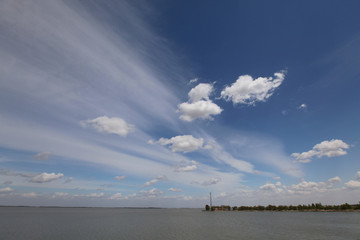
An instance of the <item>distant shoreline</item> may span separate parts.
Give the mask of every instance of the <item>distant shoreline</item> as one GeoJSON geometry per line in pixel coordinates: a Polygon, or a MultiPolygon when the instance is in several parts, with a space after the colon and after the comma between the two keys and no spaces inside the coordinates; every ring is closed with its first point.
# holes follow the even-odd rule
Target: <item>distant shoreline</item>
{"type": "Polygon", "coordinates": [[[304,205],[299,205],[295,206],[291,205],[287,206],[288,205],[282,205],[274,206],[276,205],[260,206],[262,205],[254,206],[236,206],[230,207],[229,205],[213,206],[206,205],[204,210],[209,212],[216,211],[266,211],[289,212],[360,212],[360,201],[359,204],[351,204],[351,205],[347,203],[339,205],[323,205],[320,203],[304,205]]]}
{"type": "Polygon", "coordinates": [[[360,210],[239,210],[241,211],[235,210],[212,210],[214,211],[202,210],[205,212],[360,212],[360,210]]]}

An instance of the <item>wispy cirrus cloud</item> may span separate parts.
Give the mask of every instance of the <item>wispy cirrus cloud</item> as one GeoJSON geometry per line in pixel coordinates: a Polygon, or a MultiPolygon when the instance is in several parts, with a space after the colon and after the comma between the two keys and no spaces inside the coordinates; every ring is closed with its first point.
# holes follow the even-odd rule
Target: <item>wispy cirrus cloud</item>
{"type": "Polygon", "coordinates": [[[173,192],[182,192],[183,190],[179,188],[169,188],[168,191],[173,192]]]}
{"type": "Polygon", "coordinates": [[[114,176],[115,180],[120,181],[124,180],[126,177],[127,176],[115,176],[115,178],[114,176]]]}
{"type": "Polygon", "coordinates": [[[37,154],[32,157],[39,160],[47,160],[51,157],[51,153],[49,152],[41,152],[37,154]]]}

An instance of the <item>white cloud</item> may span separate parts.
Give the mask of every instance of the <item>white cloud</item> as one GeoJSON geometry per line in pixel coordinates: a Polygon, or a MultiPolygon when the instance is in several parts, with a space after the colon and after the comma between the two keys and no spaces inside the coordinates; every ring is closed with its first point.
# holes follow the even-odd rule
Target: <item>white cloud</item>
{"type": "Polygon", "coordinates": [[[52,196],[52,198],[65,198],[69,196],[69,194],[65,192],[55,192],[52,196]]]}
{"type": "Polygon", "coordinates": [[[100,132],[119,135],[123,137],[124,137],[130,132],[134,129],[134,125],[130,124],[129,124],[124,120],[123,119],[118,117],[114,117],[110,118],[106,116],[102,116],[97,118],[83,121],[82,120],[81,125],[85,127],[90,126],[97,130],[99,132],[100,132]]]}
{"type": "Polygon", "coordinates": [[[30,182],[37,183],[42,183],[49,182],[62,178],[64,175],[61,173],[56,173],[58,174],[52,173],[48,173],[44,172],[44,173],[39,174],[35,176],[30,179],[30,182]]]}
{"type": "Polygon", "coordinates": [[[254,173],[254,166],[250,163],[246,161],[241,160],[234,157],[230,154],[224,150],[222,146],[216,142],[216,140],[210,137],[207,138],[211,139],[209,145],[211,145],[212,146],[210,152],[211,157],[216,161],[225,163],[238,170],[243,172],[254,173]]]}
{"type": "Polygon", "coordinates": [[[147,187],[148,187],[160,181],[166,180],[167,179],[166,176],[162,175],[160,176],[158,176],[158,177],[147,182],[142,186],[147,187]]]}
{"type": "Polygon", "coordinates": [[[81,195],[77,194],[73,195],[75,197],[79,197],[94,198],[100,198],[105,196],[106,195],[102,192],[100,193],[95,193],[83,194],[79,194],[81,195]]]}
{"type": "Polygon", "coordinates": [[[282,177],[276,176],[274,177],[273,178],[273,179],[278,180],[282,179],[280,178],[282,177]]]}
{"type": "Polygon", "coordinates": [[[356,178],[356,179],[360,179],[360,171],[357,171],[356,178]]]}
{"type": "Polygon", "coordinates": [[[121,181],[125,179],[127,177],[125,176],[115,176],[115,178],[117,181],[121,181]]]}
{"type": "Polygon", "coordinates": [[[353,189],[360,188],[360,181],[351,180],[349,181],[344,184],[346,188],[353,189]]]}
{"type": "Polygon", "coordinates": [[[210,95],[213,91],[213,85],[204,83],[201,83],[196,86],[197,87],[192,88],[188,94],[189,98],[189,101],[193,103],[201,100],[210,100],[209,97],[210,95]]]}
{"type": "Polygon", "coordinates": [[[197,166],[195,161],[191,161],[191,165],[183,166],[179,166],[174,170],[177,172],[189,172],[197,170],[197,166]]]}
{"type": "Polygon", "coordinates": [[[222,109],[216,104],[212,102],[209,98],[213,90],[213,84],[208,84],[202,83],[191,89],[188,94],[189,98],[189,102],[185,102],[178,105],[179,111],[181,114],[180,119],[184,121],[191,122],[198,118],[203,119],[207,119],[212,120],[212,115],[217,115],[221,113],[222,109]]]}
{"type": "Polygon", "coordinates": [[[51,153],[49,152],[42,152],[40,153],[39,153],[33,156],[33,158],[40,160],[47,160],[51,157],[51,153]]]}
{"type": "Polygon", "coordinates": [[[231,101],[235,104],[241,103],[239,104],[255,105],[256,102],[265,102],[281,84],[285,77],[285,71],[281,71],[274,74],[275,78],[271,77],[267,78],[265,77],[261,77],[254,79],[249,75],[243,75],[238,78],[237,81],[230,86],[225,87],[225,88],[221,93],[221,97],[227,101],[231,101]]]}
{"type": "Polygon", "coordinates": [[[332,187],[332,183],[331,182],[329,186],[329,183],[321,182],[313,182],[311,181],[309,182],[303,179],[299,184],[292,185],[287,187],[287,191],[292,194],[310,194],[314,192],[325,192],[328,188],[332,187]]]}
{"type": "Polygon", "coordinates": [[[26,198],[34,198],[38,196],[40,196],[34,192],[29,192],[31,193],[24,193],[19,195],[26,198]]]}
{"type": "Polygon", "coordinates": [[[161,145],[170,145],[171,150],[174,152],[182,152],[186,153],[194,151],[199,149],[203,147],[204,139],[202,138],[196,138],[191,135],[183,135],[179,136],[173,137],[169,139],[165,138],[160,138],[156,143],[160,144],[161,145]]]}
{"type": "Polygon", "coordinates": [[[64,182],[64,183],[68,183],[72,182],[73,178],[71,177],[67,178],[64,182]]]}
{"type": "Polygon", "coordinates": [[[9,187],[4,187],[6,188],[0,188],[0,194],[9,193],[13,191],[13,189],[9,187]]]}
{"type": "Polygon", "coordinates": [[[147,190],[149,191],[143,190],[139,191],[140,194],[145,197],[156,197],[164,193],[162,192],[164,191],[162,191],[158,189],[154,188],[150,190],[147,190]]]}
{"type": "Polygon", "coordinates": [[[195,79],[191,79],[188,84],[189,85],[190,85],[197,82],[198,80],[198,78],[193,78],[195,79]]]}
{"type": "Polygon", "coordinates": [[[92,194],[83,195],[87,197],[96,198],[103,197],[104,195],[104,193],[90,193],[92,194]]]}
{"type": "Polygon", "coordinates": [[[213,120],[212,115],[216,115],[220,114],[223,110],[216,104],[209,100],[206,101],[202,100],[197,102],[189,103],[185,102],[179,105],[179,110],[181,113],[180,119],[184,121],[191,122],[196,119],[198,118],[202,119],[206,119],[213,120]]]}
{"type": "Polygon", "coordinates": [[[268,191],[276,193],[280,193],[284,190],[280,187],[281,185],[281,184],[279,181],[277,184],[267,183],[266,184],[259,187],[260,190],[264,191],[268,191]]]}
{"type": "Polygon", "coordinates": [[[342,182],[341,178],[337,176],[329,179],[328,180],[329,183],[333,183],[342,182]]]}
{"type": "Polygon", "coordinates": [[[294,153],[290,156],[294,157],[296,162],[303,163],[307,163],[312,161],[311,157],[316,157],[320,158],[324,156],[331,157],[342,156],[347,154],[347,152],[343,149],[348,149],[349,147],[350,146],[341,140],[335,139],[333,139],[329,141],[324,141],[314,146],[313,149],[306,152],[300,153],[294,153]]]}
{"type": "Polygon", "coordinates": [[[302,104],[298,107],[298,110],[301,110],[306,111],[307,107],[308,106],[304,103],[302,104]]]}
{"type": "Polygon", "coordinates": [[[215,178],[212,178],[201,183],[203,184],[200,185],[207,186],[214,185],[220,182],[222,180],[219,178],[213,177],[215,178]]]}
{"type": "Polygon", "coordinates": [[[123,197],[121,193],[117,193],[113,195],[108,199],[115,200],[119,200],[123,199],[123,197]]]}
{"type": "Polygon", "coordinates": [[[179,188],[169,188],[168,191],[175,192],[182,192],[183,190],[179,188]]]}

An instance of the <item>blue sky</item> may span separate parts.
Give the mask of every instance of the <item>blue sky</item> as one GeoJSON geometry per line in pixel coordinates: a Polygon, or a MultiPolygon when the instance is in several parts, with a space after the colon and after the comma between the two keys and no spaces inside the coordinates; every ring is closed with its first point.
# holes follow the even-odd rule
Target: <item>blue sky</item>
{"type": "Polygon", "coordinates": [[[203,207],[208,201],[208,193],[213,192],[214,204],[244,205],[271,204],[305,204],[316,202],[327,204],[356,203],[360,192],[359,131],[360,114],[359,110],[360,18],[357,12],[360,4],[356,1],[229,1],[225,2],[217,1],[151,1],[4,1],[0,5],[0,205],[116,206],[203,207]]]}

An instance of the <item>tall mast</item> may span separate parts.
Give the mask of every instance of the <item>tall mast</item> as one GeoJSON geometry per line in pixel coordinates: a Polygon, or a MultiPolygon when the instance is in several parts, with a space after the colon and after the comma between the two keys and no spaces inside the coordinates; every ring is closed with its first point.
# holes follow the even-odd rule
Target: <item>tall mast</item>
{"type": "Polygon", "coordinates": [[[212,208],[212,196],[210,191],[210,211],[212,208]]]}

